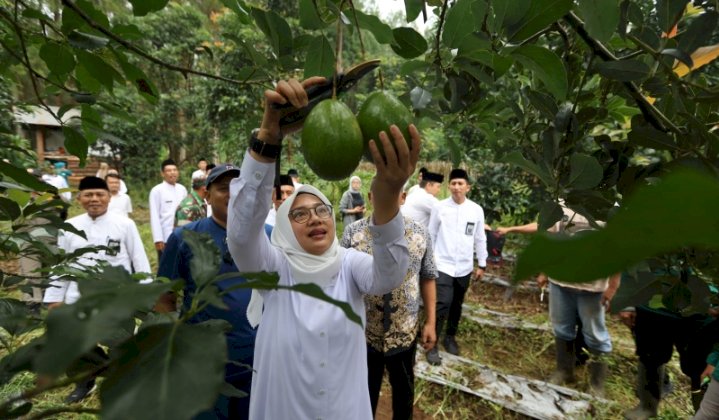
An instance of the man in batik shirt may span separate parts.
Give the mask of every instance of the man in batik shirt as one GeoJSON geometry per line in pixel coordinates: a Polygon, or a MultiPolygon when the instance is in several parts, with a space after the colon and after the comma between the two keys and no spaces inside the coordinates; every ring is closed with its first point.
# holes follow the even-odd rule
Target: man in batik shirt
{"type": "MultiPolygon", "coordinates": [[[[425,351],[433,348],[436,342],[435,318],[436,300],[435,280],[438,275],[434,260],[432,242],[425,227],[409,218],[405,217],[405,236],[410,250],[410,266],[400,287],[383,296],[365,295],[367,321],[366,328],[369,390],[373,413],[376,413],[379,395],[385,368],[387,369],[392,390],[393,419],[411,419],[414,399],[414,365],[420,319],[419,315],[420,299],[423,301],[426,318],[419,339],[425,351]]],[[[346,227],[341,242],[341,246],[372,254],[372,239],[369,228],[371,216],[355,222],[346,227]]],[[[403,191],[399,198],[402,203],[407,194],[403,191]]],[[[373,198],[370,192],[369,197],[371,203],[373,198]]]]}

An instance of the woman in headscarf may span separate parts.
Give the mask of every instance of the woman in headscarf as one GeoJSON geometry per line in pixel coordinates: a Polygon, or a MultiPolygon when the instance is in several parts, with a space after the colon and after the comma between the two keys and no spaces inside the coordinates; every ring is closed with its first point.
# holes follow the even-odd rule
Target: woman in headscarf
{"type": "Polygon", "coordinates": [[[357,176],[352,176],[350,179],[350,186],[348,190],[344,192],[340,202],[340,211],[343,216],[343,223],[345,227],[354,222],[363,218],[365,209],[365,202],[361,192],[361,179],[357,176]]]}
{"type": "MultiPolygon", "coordinates": [[[[282,137],[298,127],[280,129],[280,112],[271,105],[290,102],[297,109],[308,104],[306,88],[326,81],[322,78],[310,78],[303,83],[293,80],[279,82],[275,89],[265,91],[265,111],[261,128],[253,134],[252,143],[266,143],[260,147],[252,146],[243,159],[240,178],[232,181],[228,227],[228,247],[240,270],[247,272],[278,272],[280,285],[315,284],[326,294],[336,300],[348,302],[364,323],[365,312],[363,294],[386,294],[401,283],[409,263],[409,254],[397,198],[403,185],[414,170],[418,158],[420,138],[415,126],[410,126],[413,147],[410,151],[398,128],[391,126],[394,148],[386,132],[379,135],[386,153],[386,164],[373,141],[369,147],[377,166],[377,181],[372,191],[376,201],[371,228],[374,237],[373,256],[338,246],[331,203],[320,191],[308,185],[300,186],[278,209],[275,227],[269,240],[264,233],[263,226],[273,184],[274,163],[282,137]]],[[[349,320],[338,307],[303,294],[285,290],[255,291],[248,312],[248,320],[256,323],[261,315],[256,342],[250,403],[250,419],[347,419],[368,420],[372,418],[367,379],[366,345],[363,327],[349,320]],[[257,303],[261,295],[265,310],[257,303]]]]}

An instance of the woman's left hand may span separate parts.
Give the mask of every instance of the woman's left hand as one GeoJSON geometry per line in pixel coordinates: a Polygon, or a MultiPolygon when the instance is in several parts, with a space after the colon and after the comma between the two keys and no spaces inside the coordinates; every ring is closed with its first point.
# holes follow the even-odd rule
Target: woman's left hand
{"type": "Polygon", "coordinates": [[[379,137],[385,153],[385,158],[382,157],[376,145],[375,140],[371,140],[369,145],[371,153],[377,169],[377,180],[380,181],[375,187],[381,185],[390,187],[393,192],[400,191],[408,179],[414,172],[419,156],[420,147],[421,141],[419,133],[414,125],[410,123],[409,128],[411,139],[411,151],[398,127],[395,125],[390,126],[391,141],[386,132],[380,132],[379,137]]]}

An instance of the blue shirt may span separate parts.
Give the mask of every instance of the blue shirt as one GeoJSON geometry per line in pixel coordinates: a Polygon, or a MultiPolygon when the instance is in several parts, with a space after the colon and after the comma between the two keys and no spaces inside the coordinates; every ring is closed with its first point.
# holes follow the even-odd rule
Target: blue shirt
{"type": "MultiPolygon", "coordinates": [[[[226,240],[226,229],[215,222],[213,218],[209,217],[196,221],[175,229],[168,239],[163,252],[158,271],[158,275],[173,279],[181,278],[185,280],[183,304],[182,312],[189,309],[196,287],[190,272],[190,262],[192,258],[192,251],[182,238],[182,231],[187,230],[209,234],[220,251],[221,259],[218,274],[239,272],[228,251],[226,240]]],[[[220,319],[228,321],[232,326],[232,330],[226,333],[229,360],[252,366],[256,332],[257,330],[251,327],[246,316],[246,312],[251,296],[251,289],[237,289],[221,297],[227,309],[220,308],[211,304],[190,319],[189,323],[198,323],[212,319],[220,319]]],[[[233,382],[241,376],[248,380],[251,376],[251,370],[246,366],[238,366],[234,364],[228,364],[226,368],[226,378],[228,382],[233,382]]],[[[214,283],[217,288],[222,291],[236,284],[246,282],[243,277],[238,276],[214,283]]]]}

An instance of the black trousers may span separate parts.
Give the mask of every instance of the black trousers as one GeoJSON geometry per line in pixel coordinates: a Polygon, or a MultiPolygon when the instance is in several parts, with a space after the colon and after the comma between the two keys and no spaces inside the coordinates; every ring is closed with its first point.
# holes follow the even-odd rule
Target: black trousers
{"type": "Polygon", "coordinates": [[[680,356],[680,363],[681,371],[691,379],[691,388],[695,390],[700,388],[701,382],[700,376],[706,366],[706,358],[712,350],[713,344],[719,330],[719,322],[706,315],[696,315],[688,317],[681,317],[675,314],[663,311],[658,312],[639,305],[636,309],[636,322],[634,330],[636,345],[636,353],[640,360],[650,371],[670,361],[675,346],[680,356]]]}
{"type": "Polygon", "coordinates": [[[412,420],[414,395],[414,374],[413,370],[416,350],[416,340],[409,349],[388,356],[367,345],[368,381],[370,397],[372,407],[373,417],[376,413],[383,375],[386,367],[392,391],[392,400],[393,420],[412,420]]]}
{"type": "Polygon", "coordinates": [[[462,305],[469,285],[471,273],[461,277],[452,277],[445,273],[439,271],[439,275],[436,281],[436,328],[438,340],[440,338],[446,319],[446,335],[451,336],[456,335],[462,311],[462,305]]]}

